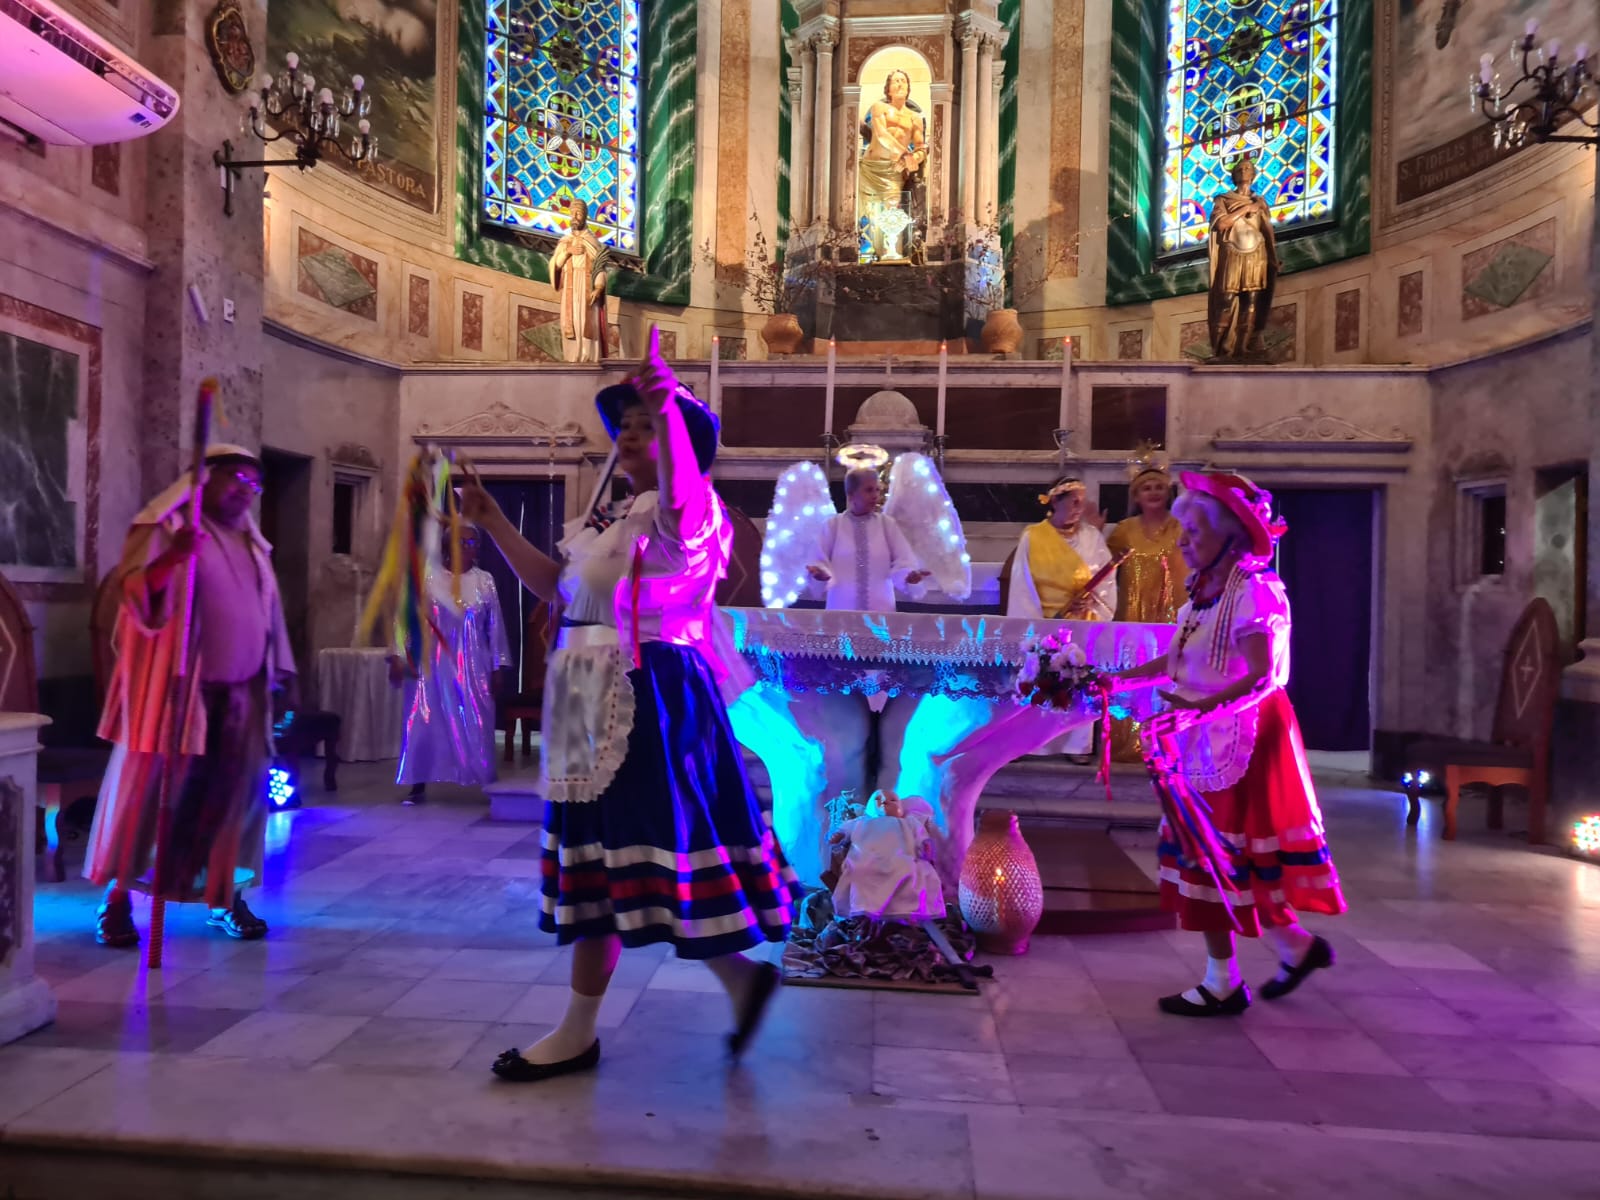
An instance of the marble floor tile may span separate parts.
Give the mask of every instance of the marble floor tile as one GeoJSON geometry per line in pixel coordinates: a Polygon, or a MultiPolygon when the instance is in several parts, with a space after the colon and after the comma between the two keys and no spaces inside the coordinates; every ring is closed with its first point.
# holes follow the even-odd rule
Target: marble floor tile
{"type": "Polygon", "coordinates": [[[218,969],[199,973],[170,986],[162,992],[157,1002],[163,1005],[255,1011],[270,1003],[271,999],[312,977],[295,972],[237,972],[218,969]]]}
{"type": "Polygon", "coordinates": [[[1358,1128],[1410,1131],[1467,1132],[1472,1129],[1471,1115],[1460,1105],[1436,1092],[1428,1081],[1409,1077],[1286,1071],[1285,1078],[1298,1097],[1301,1106],[1310,1110],[1312,1123],[1358,1128]]]}
{"type": "Polygon", "coordinates": [[[1413,1075],[1426,1079],[1475,1081],[1480,1083],[1537,1081],[1546,1077],[1537,1067],[1496,1040],[1474,1037],[1439,1036],[1411,1033],[1372,1033],[1372,1037],[1387,1054],[1413,1075]]]}
{"type": "Polygon", "coordinates": [[[55,988],[58,1001],[92,1003],[143,1004],[198,974],[195,968],[164,968],[151,971],[145,966],[142,953],[118,955],[110,961],[55,988]]]}
{"type": "MultiPolygon", "coordinates": [[[[559,1022],[566,1008],[571,992],[570,988],[538,984],[521,989],[521,997],[514,997],[510,1007],[493,1018],[508,1023],[541,1024],[554,1024],[559,1022]]],[[[599,1029],[616,1028],[627,1018],[641,995],[640,989],[614,985],[608,988],[601,1005],[597,1025],[599,1029]]],[[[697,996],[678,993],[696,1006],[716,1013],[725,1027],[730,1021],[729,1008],[725,1001],[709,1003],[697,996]]]]}
{"type": "Polygon", "coordinates": [[[368,977],[328,972],[309,976],[269,1000],[265,1007],[277,1011],[342,1016],[377,1016],[416,986],[415,980],[391,977],[368,977]]]}
{"type": "Polygon", "coordinates": [[[369,1017],[257,1011],[194,1050],[196,1057],[232,1058],[276,1061],[308,1067],[350,1037],[369,1017]]]}
{"type": "Polygon", "coordinates": [[[1572,1091],[1552,1082],[1498,1081],[1488,1086],[1479,1081],[1437,1079],[1428,1081],[1433,1090],[1462,1109],[1475,1131],[1496,1136],[1534,1137],[1600,1140],[1600,1103],[1591,1103],[1572,1091]]]}
{"type": "Polygon", "coordinates": [[[980,1051],[986,1053],[1000,1053],[1001,1047],[994,1015],[980,998],[963,995],[922,996],[906,993],[880,992],[874,1001],[873,1042],[879,1046],[980,1051]]]}
{"type": "Polygon", "coordinates": [[[471,1049],[480,1042],[490,1027],[489,1022],[423,1020],[399,1018],[377,1017],[367,1021],[320,1058],[317,1063],[353,1067],[368,1067],[381,1071],[448,1071],[455,1067],[471,1049]]]}
{"type": "Polygon", "coordinates": [[[1383,1076],[1406,1076],[1405,1070],[1372,1039],[1357,1031],[1331,1030],[1307,1030],[1257,1027],[1248,1024],[1248,1013],[1241,1023],[1247,1036],[1276,1068],[1285,1071],[1344,1073],[1383,1076]]]}
{"type": "Polygon", "coordinates": [[[697,993],[721,996],[727,993],[718,979],[703,963],[675,958],[668,958],[659,962],[655,971],[650,974],[646,987],[653,989],[697,993]]]}
{"type": "Polygon", "coordinates": [[[1107,1011],[1103,992],[1080,968],[1078,974],[1046,977],[1008,975],[981,985],[992,1009],[997,1015],[1015,1013],[1034,1013],[1060,1016],[1102,1014],[1107,1011]]]}
{"type": "Polygon", "coordinates": [[[1292,1088],[1283,1073],[1269,1067],[1256,1069],[1225,1066],[1202,1066],[1146,1061],[1139,1064],[1163,1110],[1180,1115],[1233,1118],[1254,1121],[1310,1123],[1314,1117],[1312,1108],[1292,1088]]]}
{"type": "Polygon", "coordinates": [[[1347,995],[1336,998],[1335,1003],[1364,1033],[1423,1034],[1450,1036],[1471,1036],[1475,1031],[1472,1024],[1438,1000],[1423,997],[1385,996],[1380,997],[1347,995]]]}
{"type": "Polygon", "coordinates": [[[1004,1055],[981,1052],[876,1046],[872,1056],[872,1088],[880,1094],[896,1097],[913,1097],[931,1100],[1010,1104],[1017,1103],[1004,1055]]]}
{"type": "Polygon", "coordinates": [[[14,1043],[0,1049],[0,1124],[11,1121],[60,1094],[112,1063],[117,1056],[111,1051],[29,1045],[14,1043]]]}
{"type": "Polygon", "coordinates": [[[996,1028],[1003,1050],[1008,1056],[1023,1057],[1031,1053],[1043,1052],[1058,1056],[1111,1060],[1132,1061],[1132,1054],[1126,1038],[1115,1020],[1102,1014],[1064,1015],[1023,1012],[996,1015],[996,1028]]]}
{"type": "Polygon", "coordinates": [[[33,1047],[62,1047],[129,1052],[189,1053],[251,1015],[241,1010],[189,1008],[170,1005],[135,1005],[59,1001],[55,1021],[25,1037],[18,1045],[33,1047]]]}
{"type": "Polygon", "coordinates": [[[1036,1053],[1006,1058],[1013,1092],[1018,1104],[1032,1108],[1102,1109],[1109,1111],[1156,1112],[1161,1106],[1145,1073],[1134,1063],[1036,1053]]]}
{"type": "Polygon", "coordinates": [[[425,948],[414,947],[406,948],[381,943],[356,948],[333,969],[346,973],[368,976],[391,976],[421,980],[432,974],[455,954],[455,949],[443,947],[425,948]]]}
{"type": "Polygon", "coordinates": [[[526,997],[530,985],[513,982],[494,982],[432,978],[420,982],[393,1002],[383,1015],[392,1018],[425,1018],[443,1021],[474,1021],[485,1022],[522,1019],[507,1015],[526,997]]]}
{"type": "MultiPolygon", "coordinates": [[[[1118,1018],[1117,1024],[1135,1058],[1141,1062],[1254,1069],[1264,1069],[1271,1065],[1244,1031],[1243,1026],[1251,1017],[1247,1014],[1236,1020],[1219,1019],[1205,1020],[1177,1018],[1160,1014],[1147,1018],[1118,1018]]],[[[1299,1030],[1283,1030],[1292,1035],[1304,1032],[1299,1030]]]]}
{"type": "Polygon", "coordinates": [[[560,955],[554,947],[547,949],[506,950],[458,949],[433,972],[432,978],[532,983],[540,980],[560,955]]]}
{"type": "Polygon", "coordinates": [[[1386,963],[1394,967],[1489,972],[1491,968],[1465,952],[1446,943],[1431,941],[1362,939],[1363,944],[1386,963]]]}

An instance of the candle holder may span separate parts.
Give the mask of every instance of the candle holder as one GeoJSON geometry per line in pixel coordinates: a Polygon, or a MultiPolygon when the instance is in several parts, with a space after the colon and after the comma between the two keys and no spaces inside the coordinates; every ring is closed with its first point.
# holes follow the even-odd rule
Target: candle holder
{"type": "Polygon", "coordinates": [[[298,54],[290,53],[285,58],[286,69],[277,76],[263,75],[258,90],[249,97],[249,110],[242,122],[242,132],[252,134],[264,144],[287,140],[292,144],[293,156],[286,159],[235,160],[232,142],[225,140],[212,159],[221,172],[225,216],[233,216],[233,187],[244,169],[292,166],[304,172],[332,153],[354,166],[376,161],[378,142],[367,119],[372,102],[361,74],[352,75],[349,86],[336,97],[331,87],[317,88],[315,77],[300,70],[298,54]],[[340,140],[343,118],[354,118],[357,122],[346,143],[340,140]]]}
{"type": "Polygon", "coordinates": [[[830,429],[821,436],[822,452],[822,466],[824,477],[831,482],[832,477],[831,470],[842,442],[830,429]]]}
{"type": "Polygon", "coordinates": [[[1059,428],[1052,431],[1052,435],[1058,452],[1058,471],[1064,472],[1068,460],[1075,456],[1070,448],[1070,439],[1074,430],[1070,428],[1059,428]]]}
{"type": "Polygon", "coordinates": [[[945,457],[948,440],[947,434],[939,433],[934,436],[933,441],[934,458],[939,473],[942,479],[945,473],[945,457]]]}
{"type": "Polygon", "coordinates": [[[1506,57],[1511,70],[1519,74],[1504,87],[1492,53],[1481,55],[1479,72],[1469,80],[1469,100],[1473,108],[1494,126],[1495,149],[1518,149],[1530,141],[1577,143],[1593,147],[1600,143],[1600,122],[1591,121],[1583,114],[1597,99],[1596,79],[1588,61],[1589,46],[1579,42],[1569,64],[1561,62],[1559,38],[1537,47],[1538,20],[1528,20],[1522,36],[1513,38],[1506,57]],[[1555,131],[1574,122],[1587,132],[1565,135],[1555,131]],[[1531,84],[1530,92],[1518,99],[1515,94],[1526,84],[1531,84]]]}

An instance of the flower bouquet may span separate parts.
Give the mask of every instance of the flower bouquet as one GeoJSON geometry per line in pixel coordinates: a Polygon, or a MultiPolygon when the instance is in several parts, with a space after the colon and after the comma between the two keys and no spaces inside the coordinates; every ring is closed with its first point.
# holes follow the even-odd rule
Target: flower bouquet
{"type": "Polygon", "coordinates": [[[1098,777],[1105,787],[1110,801],[1110,766],[1111,724],[1113,719],[1127,716],[1129,712],[1111,701],[1116,681],[1114,675],[1090,663],[1084,649],[1072,640],[1072,630],[1064,628],[1025,643],[1017,683],[1017,702],[1030,706],[1062,710],[1080,708],[1096,714],[1101,722],[1101,761],[1098,777]]]}

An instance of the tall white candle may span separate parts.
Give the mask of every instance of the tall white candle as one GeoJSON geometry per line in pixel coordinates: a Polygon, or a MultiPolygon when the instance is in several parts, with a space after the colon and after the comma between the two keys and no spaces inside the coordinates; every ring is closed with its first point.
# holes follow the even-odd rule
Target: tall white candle
{"type": "Polygon", "coordinates": [[[834,420],[834,404],[836,361],[836,340],[830,337],[827,359],[824,422],[823,436],[825,437],[831,433],[834,420]]]}
{"type": "Polygon", "coordinates": [[[947,383],[948,349],[947,343],[942,340],[940,345],[937,390],[936,435],[941,437],[945,434],[947,403],[947,383]]]}
{"type": "Polygon", "coordinates": [[[1072,359],[1072,338],[1064,336],[1062,340],[1062,360],[1063,364],[1061,380],[1060,417],[1063,427],[1069,426],[1071,417],[1070,398],[1072,359]]]}
{"type": "Polygon", "coordinates": [[[708,404],[713,412],[720,414],[719,365],[720,357],[720,336],[712,335],[709,368],[709,393],[708,404]]]}

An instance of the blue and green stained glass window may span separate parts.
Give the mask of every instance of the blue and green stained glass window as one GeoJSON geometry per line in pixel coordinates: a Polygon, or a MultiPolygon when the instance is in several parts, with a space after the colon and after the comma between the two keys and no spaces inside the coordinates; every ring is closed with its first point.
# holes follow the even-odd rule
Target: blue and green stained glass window
{"type": "Polygon", "coordinates": [[[1180,252],[1204,243],[1208,235],[1208,210],[1213,196],[1232,187],[1230,171],[1241,154],[1255,157],[1259,173],[1254,188],[1269,204],[1276,227],[1284,229],[1331,220],[1334,210],[1337,91],[1337,0],[1169,0],[1163,103],[1164,132],[1159,231],[1161,253],[1180,252]]]}
{"type": "Polygon", "coordinates": [[[590,229],[602,243],[623,254],[640,254],[640,0],[488,0],[487,31],[483,215],[488,221],[515,229],[560,236],[568,230],[567,206],[574,197],[588,204],[590,229]]]}

